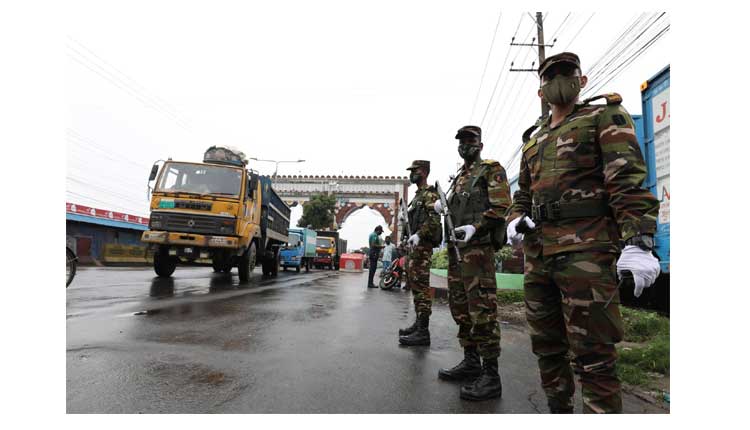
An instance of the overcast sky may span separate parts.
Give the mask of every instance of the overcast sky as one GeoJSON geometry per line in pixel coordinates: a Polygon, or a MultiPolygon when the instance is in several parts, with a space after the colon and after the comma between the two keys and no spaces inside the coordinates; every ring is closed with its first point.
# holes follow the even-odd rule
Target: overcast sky
{"type": "MultiPolygon", "coordinates": [[[[404,175],[412,159],[432,160],[431,182],[438,179],[445,183],[459,161],[454,131],[469,123],[484,127],[485,158],[499,159],[511,176],[518,171],[518,158],[513,159],[522,132],[539,116],[538,80],[532,72],[507,72],[509,66],[529,68],[537,53],[530,47],[509,47],[510,37],[529,44],[537,29],[528,11],[498,8],[498,2],[456,2],[452,5],[429,2],[379,2],[370,8],[350,2],[299,2],[266,2],[235,8],[228,3],[206,2],[205,7],[149,3],[147,9],[123,2],[120,9],[94,1],[71,16],[65,41],[67,94],[69,117],[67,137],[67,201],[147,216],[146,183],[151,164],[158,159],[200,160],[207,146],[225,144],[240,147],[251,157],[271,159],[306,159],[304,164],[281,164],[281,174],[331,174],[404,175]],[[499,28],[478,98],[478,88],[500,12],[499,28]]],[[[585,74],[641,12],[556,11],[547,12],[544,26],[548,44],[553,35],[558,39],[547,55],[569,49],[579,54],[585,74]]],[[[630,113],[641,113],[639,85],[669,63],[669,31],[596,93],[620,92],[630,113]]],[[[366,245],[366,236],[383,218],[367,210],[351,215],[342,232],[352,248],[366,245]]],[[[620,63],[670,22],[668,15],[655,22],[613,64],[620,63]]],[[[621,49],[657,18],[650,11],[617,48],[621,49]]],[[[263,163],[251,166],[270,175],[273,164],[263,163]]]]}

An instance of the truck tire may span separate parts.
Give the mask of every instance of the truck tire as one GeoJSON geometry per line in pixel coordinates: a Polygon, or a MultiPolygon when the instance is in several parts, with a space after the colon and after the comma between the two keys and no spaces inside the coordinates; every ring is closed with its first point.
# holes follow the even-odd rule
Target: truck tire
{"type": "Polygon", "coordinates": [[[252,242],[250,246],[246,252],[239,258],[238,267],[238,273],[240,282],[248,282],[253,271],[255,267],[257,255],[255,242],[252,242]]]}
{"type": "Polygon", "coordinates": [[[160,250],[154,254],[154,270],[158,277],[167,278],[171,276],[174,272],[176,268],[177,260],[176,258],[168,255],[166,248],[160,250]]]}
{"type": "Polygon", "coordinates": [[[66,247],[66,289],[70,285],[76,273],[77,262],[77,258],[71,249],[66,247]]]}
{"type": "Polygon", "coordinates": [[[301,264],[300,266],[296,266],[296,268],[295,268],[297,273],[300,273],[301,269],[301,264]]]}
{"type": "Polygon", "coordinates": [[[310,271],[310,266],[311,264],[309,260],[308,259],[305,263],[305,271],[306,273],[310,271]]]}
{"type": "Polygon", "coordinates": [[[279,276],[278,275],[280,264],[280,253],[278,249],[274,252],[274,253],[273,257],[270,263],[270,276],[273,277],[279,276]]]}

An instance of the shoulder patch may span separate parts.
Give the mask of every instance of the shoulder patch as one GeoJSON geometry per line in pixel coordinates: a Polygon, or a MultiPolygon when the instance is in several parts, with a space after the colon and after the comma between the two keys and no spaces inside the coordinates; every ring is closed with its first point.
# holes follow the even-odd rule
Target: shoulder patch
{"type": "Polygon", "coordinates": [[[588,104],[593,101],[601,99],[605,99],[607,105],[618,105],[622,103],[622,97],[617,93],[607,93],[609,94],[598,95],[584,100],[582,104],[588,104]]]}
{"type": "Polygon", "coordinates": [[[525,144],[522,149],[522,152],[525,152],[530,148],[536,144],[536,139],[532,139],[525,143],[525,144]]]}

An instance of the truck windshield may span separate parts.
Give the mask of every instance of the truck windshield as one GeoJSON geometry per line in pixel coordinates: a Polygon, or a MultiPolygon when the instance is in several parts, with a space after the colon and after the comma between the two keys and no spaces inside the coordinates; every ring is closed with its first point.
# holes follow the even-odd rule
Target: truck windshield
{"type": "Polygon", "coordinates": [[[288,242],[285,246],[286,250],[287,249],[293,248],[298,247],[301,241],[301,235],[294,233],[290,233],[288,242]]]}
{"type": "Polygon", "coordinates": [[[332,247],[332,242],[330,239],[322,238],[318,238],[316,241],[316,246],[319,247],[329,248],[332,247]]]}
{"type": "Polygon", "coordinates": [[[187,163],[179,163],[169,162],[165,167],[155,191],[160,192],[180,192],[238,197],[240,192],[242,180],[242,170],[236,168],[187,163]]]}

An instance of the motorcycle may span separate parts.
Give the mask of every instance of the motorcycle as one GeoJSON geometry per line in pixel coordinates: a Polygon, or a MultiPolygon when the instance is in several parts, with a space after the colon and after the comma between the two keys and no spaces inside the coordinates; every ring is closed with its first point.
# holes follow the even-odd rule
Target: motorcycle
{"type": "Polygon", "coordinates": [[[72,281],[75,276],[76,272],[78,258],[75,254],[70,248],[66,246],[66,289],[70,285],[72,281]]]}
{"type": "Polygon", "coordinates": [[[401,256],[401,257],[392,262],[388,269],[381,272],[379,287],[384,290],[389,290],[395,286],[401,288],[402,280],[406,278],[406,271],[405,267],[406,263],[406,256],[401,256]]]}

